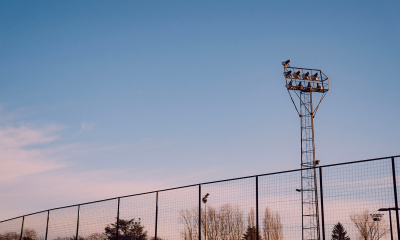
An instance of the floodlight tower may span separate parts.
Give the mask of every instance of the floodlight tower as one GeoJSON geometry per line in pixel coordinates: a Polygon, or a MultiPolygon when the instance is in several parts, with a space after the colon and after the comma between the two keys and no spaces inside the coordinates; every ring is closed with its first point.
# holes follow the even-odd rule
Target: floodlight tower
{"type": "Polygon", "coordinates": [[[329,79],[321,70],[291,67],[289,66],[290,60],[282,61],[284,69],[284,74],[286,81],[286,87],[298,114],[301,120],[301,189],[295,189],[301,193],[302,203],[302,240],[320,240],[318,201],[316,167],[320,163],[315,158],[314,125],[313,120],[322,100],[326,95],[329,89],[329,79]],[[299,108],[293,99],[291,92],[295,93],[300,101],[299,108]],[[315,109],[313,103],[313,96],[317,103],[315,109]]]}

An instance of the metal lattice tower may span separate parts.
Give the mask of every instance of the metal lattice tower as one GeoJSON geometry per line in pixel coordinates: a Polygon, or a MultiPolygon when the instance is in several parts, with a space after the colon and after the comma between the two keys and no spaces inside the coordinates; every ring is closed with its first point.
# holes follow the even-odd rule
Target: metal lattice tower
{"type": "Polygon", "coordinates": [[[316,171],[316,167],[319,162],[315,158],[314,124],[313,120],[321,102],[329,90],[329,79],[321,70],[290,67],[289,64],[290,60],[281,62],[284,67],[284,74],[286,81],[286,87],[294,105],[300,117],[301,121],[301,189],[295,189],[301,193],[302,205],[302,240],[320,240],[319,214],[318,201],[318,189],[316,171]],[[296,94],[300,101],[299,107],[297,107],[291,93],[292,91],[296,94]],[[317,108],[313,107],[313,96],[318,101],[317,108]]]}

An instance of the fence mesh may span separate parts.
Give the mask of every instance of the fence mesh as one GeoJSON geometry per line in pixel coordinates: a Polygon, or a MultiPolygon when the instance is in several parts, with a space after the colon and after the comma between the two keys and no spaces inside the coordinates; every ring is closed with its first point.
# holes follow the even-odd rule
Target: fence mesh
{"type": "Polygon", "coordinates": [[[45,239],[46,234],[47,222],[48,212],[46,211],[47,212],[43,212],[31,215],[25,217],[24,221],[23,232],[22,236],[26,239],[38,240],[42,240],[45,239]]]}
{"type": "Polygon", "coordinates": [[[326,237],[330,238],[334,230],[338,228],[339,222],[347,232],[351,239],[390,239],[390,227],[388,222],[387,213],[377,211],[381,208],[393,207],[394,202],[394,197],[391,159],[383,159],[385,160],[363,162],[355,164],[340,165],[322,168],[323,186],[324,214],[326,237]],[[381,214],[385,214],[381,217],[372,214],[381,214]]]}
{"type": "Polygon", "coordinates": [[[301,189],[301,171],[295,171],[286,173],[260,176],[258,180],[259,196],[259,229],[262,239],[271,239],[277,240],[282,239],[301,239],[302,229],[302,224],[301,197],[301,193],[296,191],[296,189],[301,189]]]}
{"type": "Polygon", "coordinates": [[[50,211],[49,217],[49,221],[47,239],[50,240],[75,240],[77,225],[78,207],[78,206],[58,209],[50,211]]]}
{"type": "Polygon", "coordinates": [[[136,235],[146,236],[150,239],[153,239],[155,235],[155,229],[156,207],[156,193],[151,193],[149,194],[139,195],[120,199],[120,212],[119,219],[123,224],[127,223],[126,228],[132,227],[136,227],[135,231],[126,231],[121,224],[119,234],[119,240],[126,239],[130,239],[136,235]]]}
{"type": "Polygon", "coordinates": [[[10,220],[3,222],[0,223],[0,239],[13,240],[19,240],[20,238],[21,229],[22,223],[22,217],[19,218],[10,220]]]}
{"type": "Polygon", "coordinates": [[[158,201],[158,213],[157,236],[163,240],[190,239],[196,239],[198,230],[199,186],[188,187],[167,191],[159,192],[158,201]]]}
{"type": "MultiPolygon", "coordinates": [[[[395,168],[396,182],[397,198],[399,202],[400,200],[400,157],[395,157],[394,160],[395,168]]],[[[396,216],[396,212],[395,210],[391,211],[392,228],[394,239],[397,239],[398,237],[398,233],[396,216]]],[[[392,207],[395,207],[395,203],[394,204],[393,202],[392,207]]],[[[400,217],[400,210],[399,212],[399,219],[400,217]]],[[[388,213],[387,211],[386,213],[388,213]]],[[[400,205],[399,206],[400,208],[400,205]]]]}
{"type": "Polygon", "coordinates": [[[86,240],[98,240],[106,238],[111,239],[116,239],[116,225],[118,205],[118,199],[114,199],[116,200],[111,200],[99,202],[91,204],[81,205],[79,213],[79,227],[78,234],[79,238],[83,238],[86,240]]]}
{"type": "Polygon", "coordinates": [[[203,198],[209,193],[206,204],[202,201],[201,205],[202,213],[202,234],[202,239],[229,239],[236,240],[243,239],[245,234],[250,236],[255,233],[256,187],[255,177],[242,179],[201,185],[201,197],[203,198]]]}
{"type": "MultiPolygon", "coordinates": [[[[189,240],[256,240],[257,233],[261,240],[302,239],[303,228],[301,176],[301,169],[282,173],[276,173],[215,182],[108,200],[55,209],[0,222],[0,240],[154,240],[174,240],[178,239],[189,240]],[[206,201],[201,201],[207,195],[206,201]]],[[[396,214],[395,190],[397,190],[397,198],[400,199],[400,157],[393,157],[395,178],[393,174],[392,158],[380,159],[318,167],[316,172],[317,184],[319,220],[321,239],[346,240],[398,240],[398,224],[396,214]],[[394,181],[398,187],[394,189],[394,181]]]]}

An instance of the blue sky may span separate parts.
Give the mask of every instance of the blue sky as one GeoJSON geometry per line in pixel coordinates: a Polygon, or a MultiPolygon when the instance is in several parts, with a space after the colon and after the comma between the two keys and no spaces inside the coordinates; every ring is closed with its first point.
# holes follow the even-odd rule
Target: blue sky
{"type": "Polygon", "coordinates": [[[293,66],[321,69],[330,79],[330,90],[315,118],[316,157],[326,164],[400,154],[400,103],[397,67],[400,61],[400,19],[398,15],[399,1],[332,1],[328,2],[310,1],[267,2],[263,1],[0,1],[0,182],[0,211],[2,219],[59,206],[201,182],[299,168],[300,160],[300,132],[299,119],[285,89],[281,61],[290,58],[293,66]]]}

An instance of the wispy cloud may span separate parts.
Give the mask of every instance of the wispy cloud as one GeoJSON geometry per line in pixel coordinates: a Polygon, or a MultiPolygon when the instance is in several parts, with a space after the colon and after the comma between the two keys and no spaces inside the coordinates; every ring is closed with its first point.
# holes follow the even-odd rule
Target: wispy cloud
{"type": "MultiPolygon", "coordinates": [[[[132,169],[120,167],[116,164],[114,169],[97,167],[95,159],[92,168],[82,167],[81,160],[87,158],[92,158],[102,152],[110,152],[118,150],[122,146],[105,146],[94,143],[81,143],[77,141],[73,143],[63,143],[63,131],[67,127],[60,125],[50,124],[43,127],[23,124],[15,126],[7,122],[0,124],[0,192],[1,196],[0,203],[1,220],[54,207],[124,195],[158,189],[159,185],[166,184],[150,177],[157,175],[161,170],[148,171],[137,169],[132,169]]],[[[92,125],[81,123],[81,130],[91,129],[92,125]]]]}
{"type": "Polygon", "coordinates": [[[0,121],[0,192],[1,196],[0,203],[1,220],[51,208],[126,195],[146,192],[183,185],[196,183],[206,176],[214,175],[222,170],[218,167],[190,170],[180,163],[176,163],[172,166],[160,162],[145,164],[154,159],[152,155],[148,156],[148,152],[154,152],[174,145],[174,140],[157,140],[146,138],[133,143],[118,144],[114,145],[92,142],[78,141],[81,131],[93,130],[93,124],[81,123],[81,128],[74,134],[68,126],[56,124],[48,124],[40,127],[30,124],[16,124],[19,118],[10,118],[10,121],[0,121]],[[134,151],[131,156],[122,152],[134,151]]]}
{"type": "Polygon", "coordinates": [[[89,124],[85,122],[82,122],[81,125],[81,132],[89,130],[92,130],[94,126],[94,124],[89,124]]]}
{"type": "Polygon", "coordinates": [[[49,148],[43,148],[43,145],[49,143],[53,142],[60,137],[56,134],[63,126],[50,125],[43,128],[37,129],[25,126],[13,127],[12,126],[0,127],[0,184],[16,178],[32,174],[59,168],[65,166],[51,157],[53,151],[49,148]]]}

